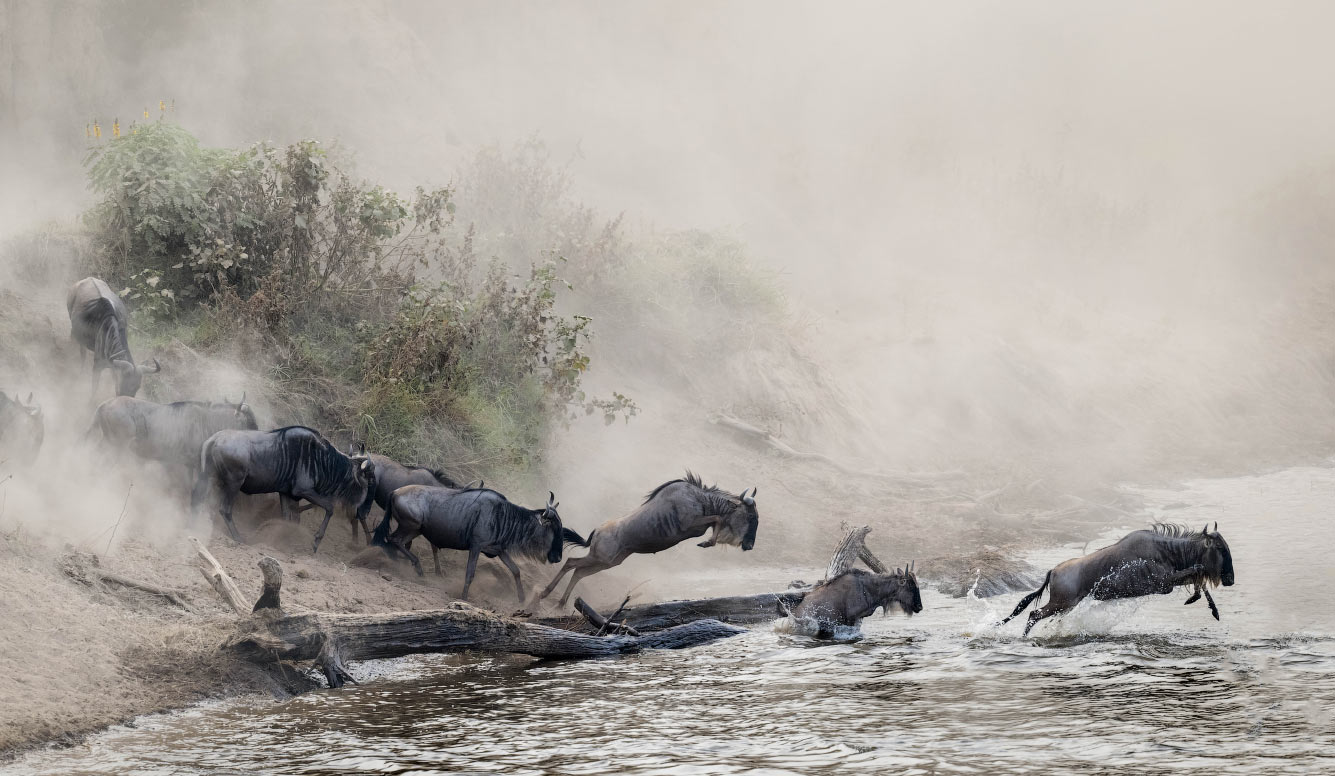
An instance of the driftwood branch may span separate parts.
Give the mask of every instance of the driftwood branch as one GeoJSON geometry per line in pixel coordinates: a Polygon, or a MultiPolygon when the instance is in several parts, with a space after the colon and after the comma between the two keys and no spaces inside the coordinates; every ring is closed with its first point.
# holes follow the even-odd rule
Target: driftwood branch
{"type": "MultiPolygon", "coordinates": [[[[595,635],[601,635],[610,628],[615,632],[620,630],[632,636],[640,636],[641,634],[638,630],[624,623],[618,625],[608,618],[603,617],[599,612],[581,598],[577,597],[574,604],[576,610],[581,613],[596,630],[595,635]]],[[[628,595],[612,618],[620,615],[629,599],[628,595]]]]}
{"type": "Polygon", "coordinates": [[[200,569],[201,573],[224,601],[239,615],[246,615],[252,612],[252,608],[237,586],[214,556],[207,549],[197,537],[190,537],[190,541],[203,564],[200,569]]]}
{"type": "Polygon", "coordinates": [[[277,560],[266,555],[258,562],[263,578],[263,585],[262,592],[251,611],[257,612],[264,610],[272,610],[282,615],[280,601],[281,587],[283,575],[281,566],[277,560]]]}
{"type": "MultiPolygon", "coordinates": [[[[866,547],[865,540],[865,532],[862,539],[858,544],[857,559],[875,573],[889,573],[889,569],[866,547]]],[[[850,526],[850,524],[845,521],[840,524],[841,530],[850,531],[857,530],[850,526]]],[[[869,533],[870,527],[865,527],[869,533]]],[[[827,574],[827,579],[832,577],[827,574]]],[[[846,536],[845,541],[850,539],[846,536]]],[[[832,558],[831,565],[834,562],[832,558]]]]}
{"type": "Polygon", "coordinates": [[[868,526],[860,526],[849,531],[837,547],[827,567],[824,578],[828,580],[833,579],[851,568],[858,558],[860,552],[864,547],[865,537],[872,529],[868,526]]]}

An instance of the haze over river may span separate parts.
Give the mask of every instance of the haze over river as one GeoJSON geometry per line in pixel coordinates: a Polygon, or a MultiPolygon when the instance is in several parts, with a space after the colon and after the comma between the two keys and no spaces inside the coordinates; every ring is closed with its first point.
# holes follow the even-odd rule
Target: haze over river
{"type": "MultiPolygon", "coordinates": [[[[1156,516],[1196,527],[1217,519],[1235,558],[1237,585],[1213,590],[1223,621],[1213,621],[1204,602],[1182,607],[1187,591],[1129,602],[1083,605],[1064,618],[1039,625],[1032,640],[1020,640],[1023,616],[999,630],[991,626],[1021,597],[949,599],[925,587],[923,614],[869,619],[855,643],[827,643],[762,627],[751,634],[696,649],[594,661],[546,662],[506,656],[434,656],[353,667],[369,683],[335,692],[314,692],[284,703],[258,699],[206,705],[109,731],[71,749],[39,752],[0,770],[20,774],[640,773],[720,774],[913,773],[1335,773],[1335,521],[1335,469],[1302,467],[1260,476],[1187,482],[1181,489],[1144,492],[1156,516]]],[[[1082,552],[1078,545],[1037,553],[1033,560],[1044,567],[1082,552]]],[[[1091,549],[1121,536],[1121,529],[1089,543],[1091,549]]]]}

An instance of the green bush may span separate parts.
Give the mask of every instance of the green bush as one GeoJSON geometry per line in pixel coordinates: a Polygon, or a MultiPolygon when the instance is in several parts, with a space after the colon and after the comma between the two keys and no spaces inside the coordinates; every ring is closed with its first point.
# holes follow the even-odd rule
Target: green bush
{"type": "Polygon", "coordinates": [[[183,128],[162,120],[95,147],[87,159],[89,181],[99,199],[85,217],[98,260],[91,269],[119,288],[143,325],[157,326],[148,337],[178,340],[214,354],[247,353],[247,366],[267,373],[274,405],[290,408],[291,419],[361,436],[373,447],[399,457],[486,473],[527,468],[539,459],[552,430],[578,416],[600,412],[608,422],[637,413],[634,402],[617,392],[607,399],[589,399],[579,387],[587,368],[591,318],[557,312],[558,294],[570,288],[557,274],[557,262],[534,247],[526,278],[512,277],[502,262],[478,260],[474,228],[453,235],[453,191],[417,189],[410,199],[354,178],[315,140],[280,148],[261,143],[244,149],[205,149],[183,128]]]}

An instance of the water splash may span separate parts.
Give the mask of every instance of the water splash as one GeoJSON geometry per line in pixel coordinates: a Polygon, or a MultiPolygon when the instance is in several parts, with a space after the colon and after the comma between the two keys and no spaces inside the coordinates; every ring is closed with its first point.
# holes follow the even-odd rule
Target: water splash
{"type": "Polygon", "coordinates": [[[859,640],[864,637],[860,625],[850,626],[836,624],[831,627],[830,623],[811,617],[802,617],[791,615],[775,622],[773,628],[774,632],[779,633],[817,638],[828,638],[835,642],[849,642],[859,640]],[[832,631],[832,635],[827,637],[821,637],[823,628],[827,633],[832,631]]]}

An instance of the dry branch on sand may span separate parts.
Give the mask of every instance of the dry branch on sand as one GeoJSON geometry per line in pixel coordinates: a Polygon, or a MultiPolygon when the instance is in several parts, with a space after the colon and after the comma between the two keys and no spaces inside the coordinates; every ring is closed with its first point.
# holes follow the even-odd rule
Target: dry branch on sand
{"type": "Polygon", "coordinates": [[[66,554],[62,559],[61,568],[66,575],[79,582],[90,585],[96,583],[110,584],[137,590],[161,597],[175,605],[189,611],[191,607],[186,603],[182,592],[164,588],[99,568],[100,562],[96,555],[79,552],[66,554]]]}

